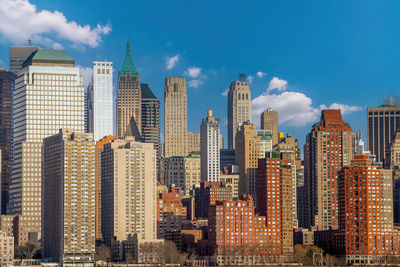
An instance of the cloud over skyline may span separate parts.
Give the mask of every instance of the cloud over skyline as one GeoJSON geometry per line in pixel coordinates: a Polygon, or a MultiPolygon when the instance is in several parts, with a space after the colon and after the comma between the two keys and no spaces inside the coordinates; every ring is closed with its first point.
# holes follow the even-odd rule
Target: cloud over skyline
{"type": "Polygon", "coordinates": [[[287,81],[274,77],[273,77],[266,91],[252,100],[252,120],[259,128],[260,124],[260,119],[261,113],[270,107],[278,112],[279,120],[279,124],[285,124],[296,127],[303,127],[310,123],[317,121],[322,109],[341,109],[341,114],[347,114],[361,110],[361,107],[337,103],[332,103],[331,105],[327,106],[323,104],[318,107],[313,106],[312,99],[303,93],[294,91],[285,91],[288,85],[287,81]],[[285,92],[279,93],[270,93],[274,89],[285,92]]]}
{"type": "Polygon", "coordinates": [[[176,55],[171,57],[168,57],[166,60],[166,67],[169,71],[170,70],[175,67],[176,64],[179,60],[179,54],[176,55]]]}
{"type": "Polygon", "coordinates": [[[89,25],[81,25],[74,21],[69,21],[61,11],[38,10],[36,6],[27,0],[2,0],[0,7],[0,33],[6,38],[18,44],[25,43],[29,39],[38,44],[56,48],[62,48],[61,44],[54,40],[61,40],[71,42],[73,47],[89,46],[93,48],[98,46],[102,40],[103,36],[108,34],[111,30],[111,25],[102,25],[98,24],[93,28],[89,25]]]}
{"type": "Polygon", "coordinates": [[[197,78],[201,73],[201,68],[195,67],[190,67],[186,72],[185,70],[185,75],[186,75],[192,78],[197,78]]]}

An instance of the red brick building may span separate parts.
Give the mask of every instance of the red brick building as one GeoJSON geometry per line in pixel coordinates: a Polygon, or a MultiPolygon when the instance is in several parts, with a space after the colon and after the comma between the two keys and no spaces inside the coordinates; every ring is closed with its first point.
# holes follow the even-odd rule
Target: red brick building
{"type": "Polygon", "coordinates": [[[218,200],[219,201],[232,200],[232,189],[229,185],[228,187],[225,182],[200,182],[200,188],[196,188],[195,195],[195,218],[207,218],[208,206],[215,205],[218,200]]]}
{"type": "Polygon", "coordinates": [[[172,187],[168,193],[161,193],[157,201],[157,234],[158,238],[165,238],[165,233],[168,231],[179,231],[182,229],[183,221],[186,220],[187,212],[181,201],[182,193],[180,187],[172,187]]]}
{"type": "Polygon", "coordinates": [[[281,231],[273,227],[267,227],[266,217],[262,216],[256,216],[255,213],[253,199],[250,195],[243,195],[240,200],[219,202],[215,205],[209,207],[209,228],[208,237],[211,253],[217,255],[217,264],[257,264],[270,262],[279,259],[282,253],[281,238],[281,231]]]}
{"type": "Polygon", "coordinates": [[[387,257],[400,255],[400,232],[393,229],[392,200],[392,177],[391,170],[378,169],[376,166],[371,166],[371,162],[366,155],[356,155],[350,166],[342,168],[339,174],[338,181],[339,203],[339,229],[344,235],[344,245],[346,260],[349,264],[356,263],[364,263],[379,262],[387,257]]]}

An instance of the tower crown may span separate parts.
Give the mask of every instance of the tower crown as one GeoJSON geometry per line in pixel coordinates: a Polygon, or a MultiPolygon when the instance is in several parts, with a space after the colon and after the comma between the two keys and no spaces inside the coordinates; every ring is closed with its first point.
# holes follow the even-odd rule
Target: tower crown
{"type": "Polygon", "coordinates": [[[127,45],[127,50],[124,62],[121,69],[119,73],[120,76],[126,76],[128,72],[129,72],[131,76],[137,76],[137,71],[135,66],[133,62],[130,45],[130,43],[128,40],[127,45]]]}

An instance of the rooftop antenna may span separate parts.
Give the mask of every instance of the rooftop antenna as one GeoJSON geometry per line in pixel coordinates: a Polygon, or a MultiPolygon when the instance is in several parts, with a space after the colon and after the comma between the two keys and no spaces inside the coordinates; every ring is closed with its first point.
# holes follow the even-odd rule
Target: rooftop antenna
{"type": "Polygon", "coordinates": [[[28,46],[32,46],[32,40],[30,39],[28,39],[28,46]]]}
{"type": "Polygon", "coordinates": [[[240,73],[239,76],[239,81],[244,82],[246,81],[246,74],[242,73],[240,73]]]}

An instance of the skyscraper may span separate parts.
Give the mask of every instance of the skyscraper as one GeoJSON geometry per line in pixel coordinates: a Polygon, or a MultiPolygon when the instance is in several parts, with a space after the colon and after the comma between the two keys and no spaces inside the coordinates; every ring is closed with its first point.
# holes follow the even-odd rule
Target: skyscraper
{"type": "Polygon", "coordinates": [[[12,46],[10,47],[9,48],[9,61],[10,71],[17,75],[19,71],[23,68],[23,64],[27,57],[31,55],[34,52],[41,48],[37,46],[12,46]]]}
{"type": "Polygon", "coordinates": [[[114,109],[113,100],[113,66],[112,62],[102,61],[104,62],[94,61],[93,64],[93,127],[94,139],[97,141],[104,137],[104,136],[113,135],[114,126],[113,113],[114,109]]]}
{"type": "Polygon", "coordinates": [[[309,205],[309,218],[308,226],[315,225],[319,230],[338,229],[338,204],[337,181],[337,172],[344,166],[348,166],[353,156],[352,139],[352,130],[349,124],[343,121],[341,115],[340,110],[322,110],[321,115],[321,121],[314,124],[311,131],[307,136],[304,154],[304,160],[305,184],[307,192],[307,202],[309,205]]]}
{"type": "Polygon", "coordinates": [[[260,138],[257,132],[256,126],[246,121],[238,130],[236,136],[236,141],[235,156],[236,164],[239,165],[239,172],[240,176],[239,181],[239,195],[244,194],[250,194],[256,201],[256,184],[258,161],[260,157],[260,138]]]}
{"type": "Polygon", "coordinates": [[[400,105],[397,105],[394,101],[389,99],[385,104],[379,107],[373,107],[367,109],[368,125],[368,147],[372,154],[376,155],[377,161],[385,164],[384,159],[385,161],[386,151],[394,136],[397,126],[400,125],[400,105]]]}
{"type": "Polygon", "coordinates": [[[87,266],[94,263],[95,243],[95,146],[93,134],[73,132],[72,130],[62,129],[59,134],[48,137],[43,140],[42,205],[42,236],[43,258],[49,258],[64,265],[81,263],[81,266],[87,266]]]}
{"type": "Polygon", "coordinates": [[[266,152],[271,152],[273,147],[273,132],[270,130],[257,130],[257,135],[259,136],[260,140],[260,154],[259,158],[263,158],[266,157],[266,152]]]}
{"type": "Polygon", "coordinates": [[[116,116],[117,120],[117,138],[123,138],[128,125],[133,117],[138,127],[139,131],[141,130],[141,91],[139,75],[133,62],[130,45],[128,41],[127,46],[127,51],[125,59],[121,69],[118,76],[117,99],[116,98],[117,112],[116,116]]]}
{"type": "Polygon", "coordinates": [[[188,154],[187,147],[188,140],[187,139],[187,101],[186,80],[182,77],[169,77],[165,79],[164,102],[164,127],[165,149],[165,153],[164,157],[181,156],[185,156],[188,154]]]}
{"type": "Polygon", "coordinates": [[[153,143],[155,148],[157,152],[157,160],[159,160],[161,155],[160,144],[160,105],[161,105],[160,101],[154,94],[147,84],[141,84],[141,109],[142,125],[141,134],[143,142],[148,143],[153,143]]]}
{"type": "Polygon", "coordinates": [[[93,83],[91,80],[88,85],[85,94],[85,104],[84,102],[85,108],[84,114],[85,118],[85,132],[89,133],[93,133],[93,126],[94,128],[93,121],[94,120],[93,115],[94,110],[93,107],[93,83]]]}
{"type": "Polygon", "coordinates": [[[9,197],[9,188],[11,180],[11,142],[12,128],[11,119],[12,109],[11,102],[12,92],[14,89],[14,83],[16,76],[14,73],[6,71],[0,70],[0,138],[1,160],[1,171],[0,192],[1,196],[0,201],[0,214],[6,214],[6,210],[9,197]]]}
{"type": "Polygon", "coordinates": [[[209,108],[207,117],[202,119],[202,122],[200,127],[201,143],[201,180],[211,182],[218,182],[220,179],[220,138],[219,119],[213,117],[212,110],[209,108]]]}
{"type": "Polygon", "coordinates": [[[235,137],[239,126],[240,126],[245,122],[251,122],[251,93],[247,82],[244,74],[241,75],[239,75],[240,79],[231,83],[228,93],[228,103],[227,107],[228,119],[228,148],[235,148],[235,137]]]}
{"type": "Polygon", "coordinates": [[[10,199],[8,207],[8,214],[20,214],[28,216],[24,220],[32,232],[40,233],[41,203],[41,151],[43,138],[58,133],[60,128],[69,128],[79,132],[84,132],[84,90],[79,68],[75,66],[74,60],[63,50],[49,50],[41,49],[31,54],[24,63],[16,82],[13,94],[13,104],[12,119],[14,127],[12,149],[12,179],[10,189],[10,199]]]}
{"type": "Polygon", "coordinates": [[[269,108],[261,114],[261,129],[267,130],[271,130],[273,134],[273,139],[272,144],[275,145],[277,144],[279,140],[278,131],[278,112],[273,110],[271,109],[273,108],[269,108]]]}
{"type": "Polygon", "coordinates": [[[101,188],[102,224],[102,233],[104,241],[107,246],[111,246],[114,237],[119,241],[127,240],[128,235],[137,234],[139,240],[154,240],[157,236],[156,211],[156,188],[157,184],[156,177],[156,152],[151,143],[146,143],[136,142],[133,137],[128,136],[123,140],[114,140],[110,143],[105,144],[101,157],[101,179],[102,183],[101,188]]]}

